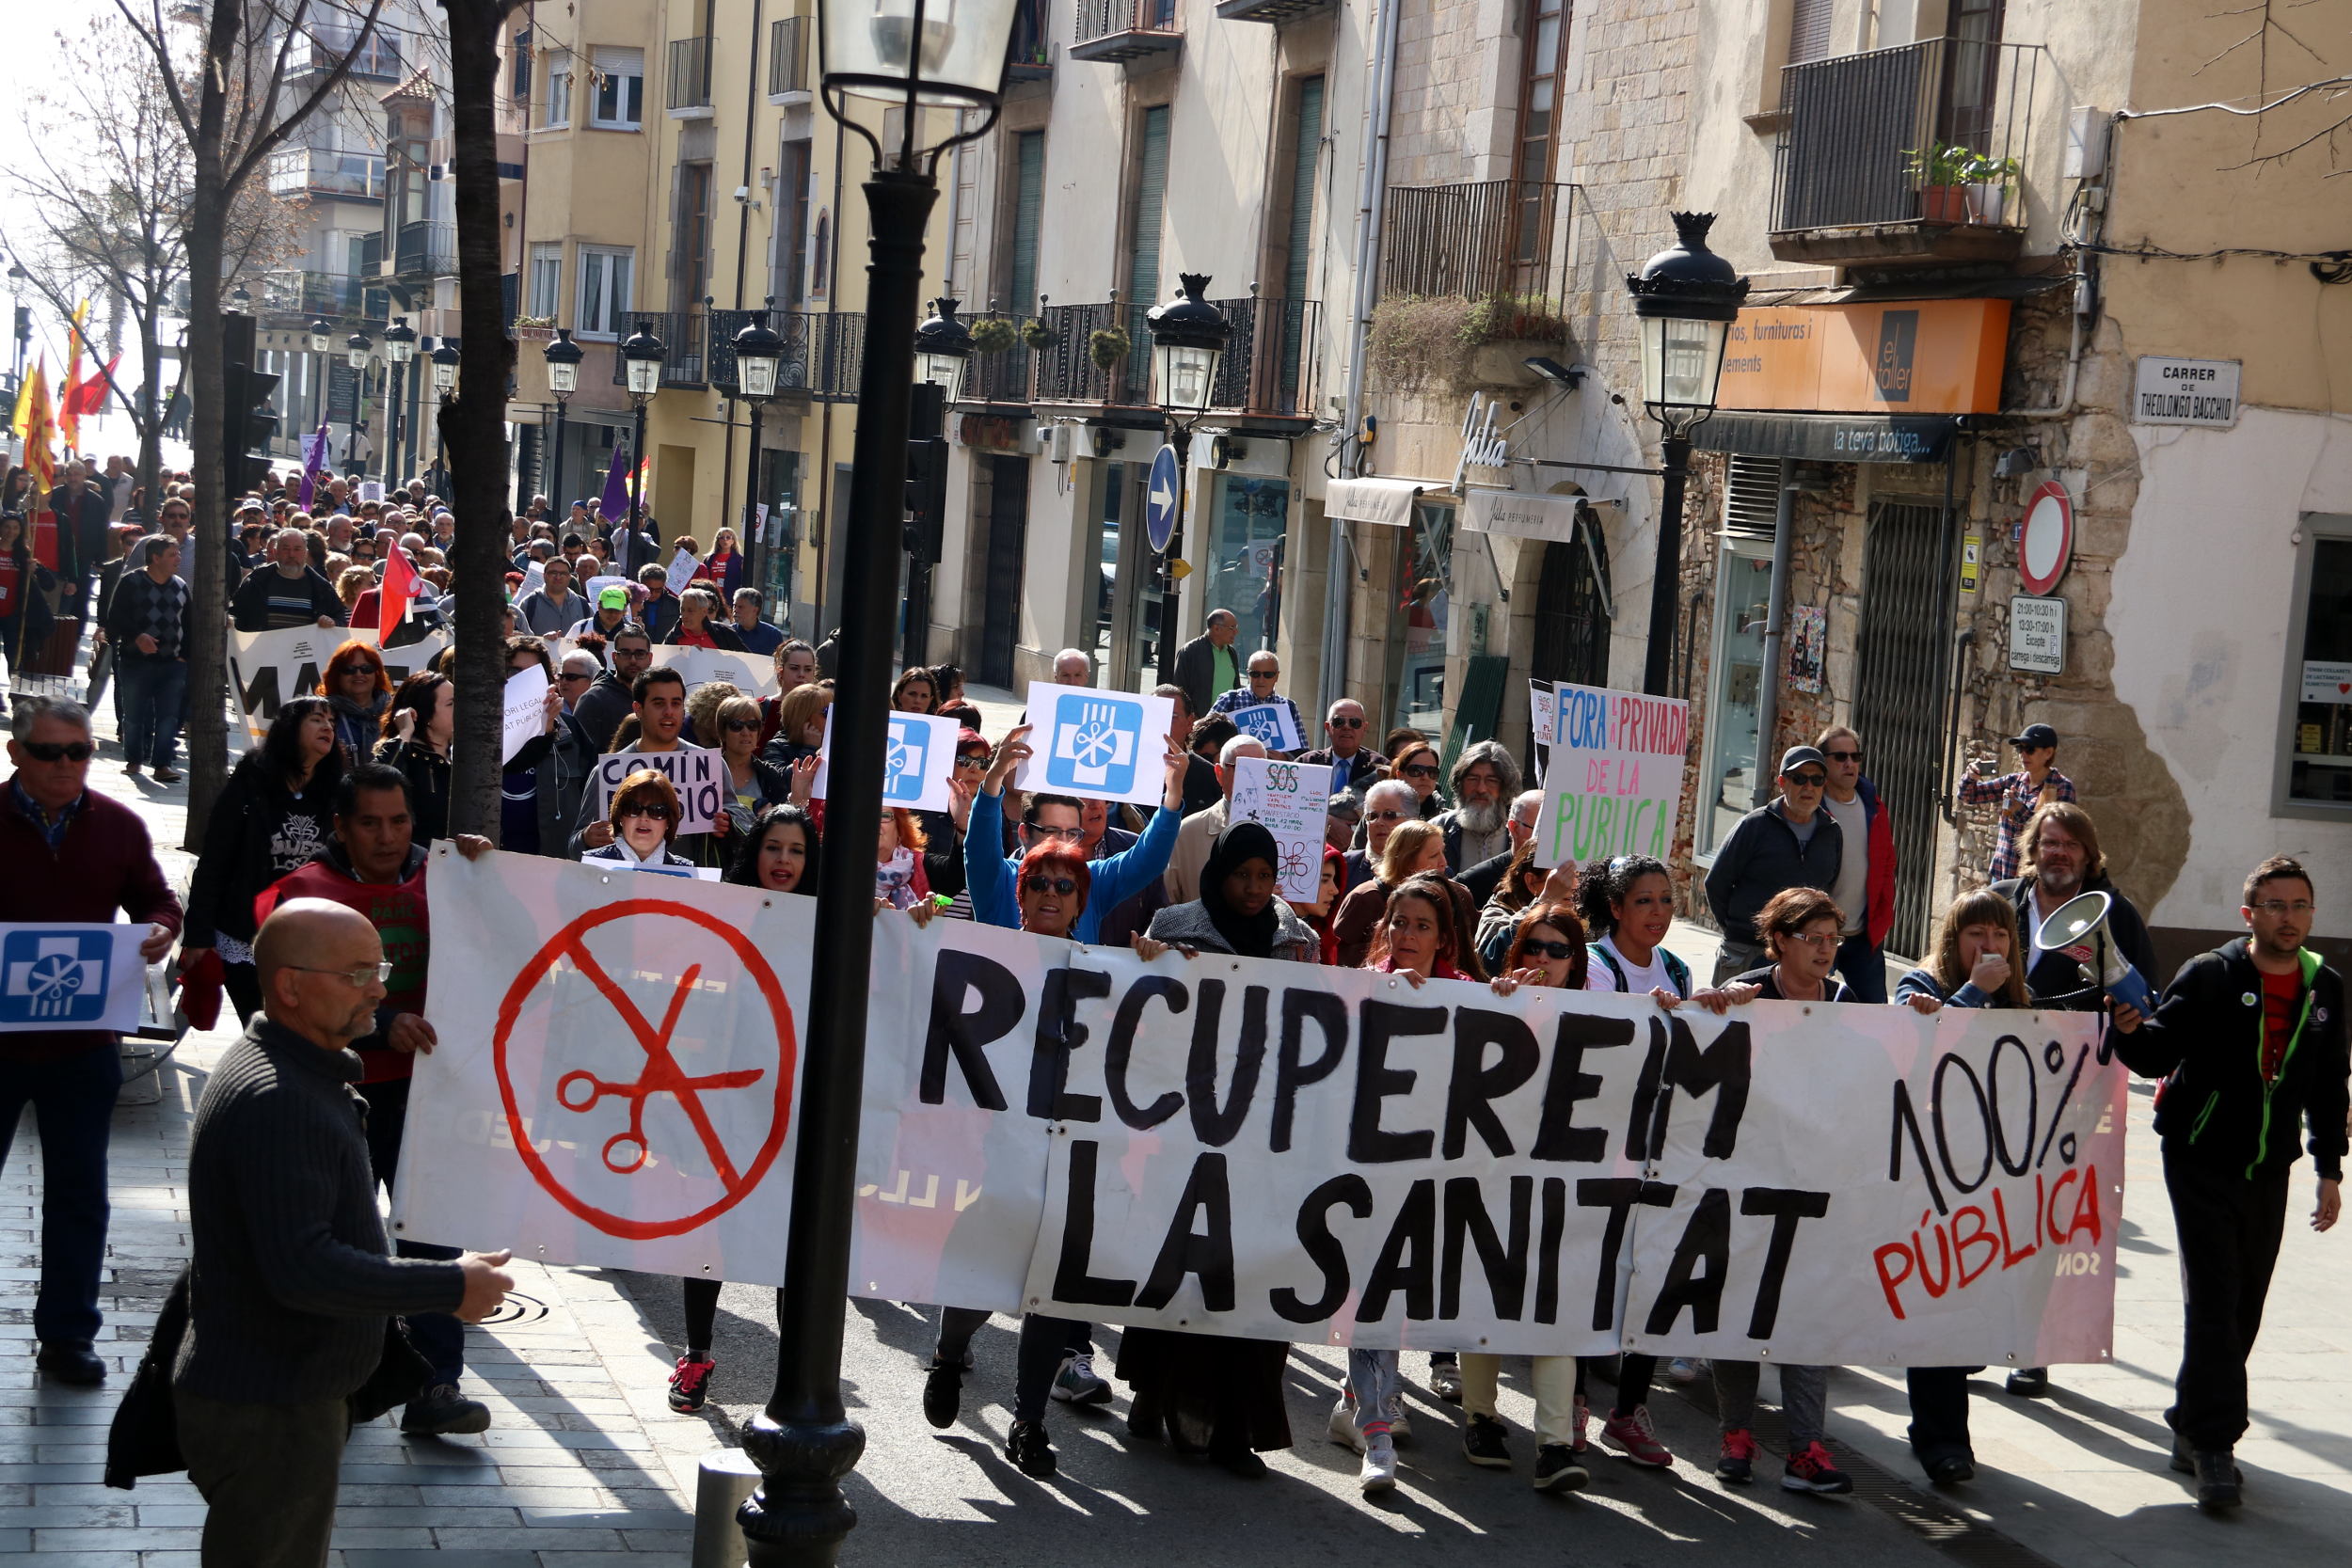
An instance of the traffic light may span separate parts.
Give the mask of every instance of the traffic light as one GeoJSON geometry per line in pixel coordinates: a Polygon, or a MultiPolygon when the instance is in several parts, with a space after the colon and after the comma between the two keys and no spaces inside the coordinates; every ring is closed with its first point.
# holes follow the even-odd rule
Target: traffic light
{"type": "Polygon", "coordinates": [[[274,461],[267,451],[279,420],[273,402],[280,376],[252,368],[256,359],[255,321],[251,315],[231,311],[223,314],[224,474],[230,499],[257,491],[274,461]]]}
{"type": "Polygon", "coordinates": [[[943,437],[914,438],[908,442],[906,477],[904,488],[905,549],[918,563],[934,564],[942,560],[944,542],[944,515],[946,494],[948,443],[943,437]]]}

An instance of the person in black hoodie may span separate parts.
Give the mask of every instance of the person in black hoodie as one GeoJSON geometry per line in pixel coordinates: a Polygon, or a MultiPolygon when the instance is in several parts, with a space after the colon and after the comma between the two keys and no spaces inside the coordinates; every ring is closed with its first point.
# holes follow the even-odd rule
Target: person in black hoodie
{"type": "Polygon", "coordinates": [[[1707,900],[1724,936],[1713,978],[1717,986],[1756,966],[1765,955],[1755,918],[1770,899],[1788,888],[1803,886],[1827,891],[1836,882],[1842,863],[1842,832],[1822,802],[1827,782],[1827,760],[1816,747],[1802,745],[1789,748],[1781,759],[1778,776],[1782,793],[1769,803],[1745,815],[1724,838],[1704,883],[1707,900]]]}
{"type": "Polygon", "coordinates": [[[257,928],[255,897],[278,879],[310,863],[331,836],[331,799],[344,769],[330,707],[322,697],[300,697],[281,705],[261,744],[249,749],[232,769],[208,820],[190,891],[180,961],[184,971],[207,950],[216,950],[224,968],[223,985],[244,1022],[260,1010],[263,994],[251,946],[257,928]]]}
{"type": "Polygon", "coordinates": [[[2249,934],[2189,960],[2167,988],[2152,1019],[2119,1002],[2111,1004],[2116,1053],[2137,1075],[2162,1078],[2154,1122],[2175,1219],[2184,1291],[2184,1353],[2168,1422],[2175,1433],[2171,1468],[2195,1476],[2198,1505],[2211,1512],[2238,1506],[2242,1481],[2232,1450],[2249,1424],[2247,1361],[2256,1338],[2283,1228],[2301,1122],[2320,1179],[2311,1226],[2325,1232],[2340,1218],[2343,1164],[2347,1148],[2347,1053],[2343,977],[2305,945],[2316,900],[2311,877],[2295,860],[2275,856],[2257,866],[2245,881],[2241,911],[2249,934]]]}

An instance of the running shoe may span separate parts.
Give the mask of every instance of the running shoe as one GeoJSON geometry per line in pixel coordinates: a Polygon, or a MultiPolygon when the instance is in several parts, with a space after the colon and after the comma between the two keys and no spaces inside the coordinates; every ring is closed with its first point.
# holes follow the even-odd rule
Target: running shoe
{"type": "Polygon", "coordinates": [[[1658,1439],[1645,1404],[1623,1416],[1613,1415],[1602,1425],[1600,1435],[1603,1444],[1620,1453],[1630,1462],[1644,1466],[1664,1468],[1673,1465],[1673,1456],[1658,1439]]]}
{"type": "Polygon", "coordinates": [[[691,1413],[703,1407],[708,1395],[710,1379],[715,1369],[715,1361],[707,1356],[698,1358],[689,1354],[678,1358],[668,1385],[668,1402],[671,1409],[679,1413],[691,1413]]]}

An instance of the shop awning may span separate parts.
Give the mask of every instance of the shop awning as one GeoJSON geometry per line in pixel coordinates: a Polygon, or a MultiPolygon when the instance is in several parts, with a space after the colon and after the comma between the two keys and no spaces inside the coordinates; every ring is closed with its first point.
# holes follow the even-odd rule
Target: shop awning
{"type": "Polygon", "coordinates": [[[1327,518],[1360,521],[1396,527],[1410,526],[1414,499],[1426,493],[1442,492],[1449,488],[1444,483],[1383,477],[1329,480],[1327,488],[1325,510],[1327,518]]]}
{"type": "Polygon", "coordinates": [[[1720,411],[1692,429],[1691,438],[1695,449],[1744,455],[1849,463],[1931,464],[1944,462],[1963,416],[1890,416],[1850,414],[1794,414],[1720,411]]]}
{"type": "Polygon", "coordinates": [[[1535,494],[1471,488],[1465,493],[1461,525],[1466,531],[1566,543],[1574,541],[1579,497],[1568,495],[1535,494]]]}

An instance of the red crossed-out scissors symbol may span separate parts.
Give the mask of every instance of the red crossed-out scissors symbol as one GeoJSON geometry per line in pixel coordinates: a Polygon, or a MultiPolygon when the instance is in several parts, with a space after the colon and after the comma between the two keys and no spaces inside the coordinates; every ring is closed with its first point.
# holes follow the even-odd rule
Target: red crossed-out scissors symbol
{"type": "Polygon", "coordinates": [[[685,1003],[693,990],[702,965],[691,965],[681,977],[658,1031],[649,1027],[642,1014],[583,947],[574,944],[568,955],[627,1022],[646,1054],[644,1069],[633,1084],[612,1084],[585,1070],[573,1070],[557,1080],[556,1100],[566,1109],[586,1114],[608,1095],[627,1100],[630,1112],[628,1129],[607,1141],[601,1154],[606,1168],[623,1176],[642,1168],[649,1155],[643,1126],[647,1099],[656,1094],[670,1093],[683,1109],[724,1184],[733,1187],[739,1178],[701,1101],[700,1090],[746,1087],[762,1078],[762,1069],[749,1069],[689,1078],[675,1061],[668,1044],[685,1003]]]}

